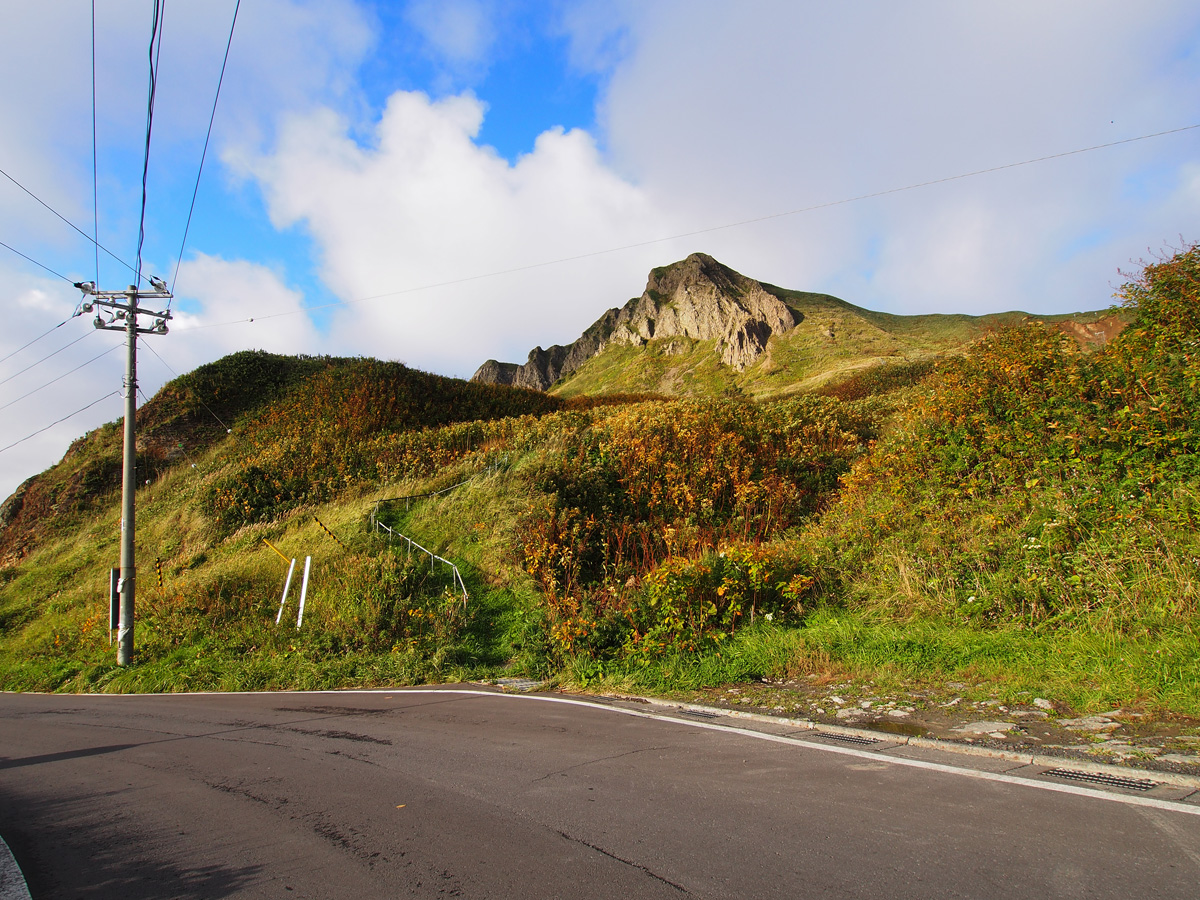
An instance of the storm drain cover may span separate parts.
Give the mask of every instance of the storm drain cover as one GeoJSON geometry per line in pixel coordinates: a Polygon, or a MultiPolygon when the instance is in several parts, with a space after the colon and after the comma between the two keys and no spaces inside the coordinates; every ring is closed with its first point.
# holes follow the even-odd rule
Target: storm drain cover
{"type": "Polygon", "coordinates": [[[879,739],[847,734],[824,732],[817,732],[820,736],[842,742],[858,745],[873,745],[881,742],[879,739]]]}
{"type": "Polygon", "coordinates": [[[1140,779],[1102,773],[1085,772],[1063,768],[1054,768],[1041,773],[1044,775],[1112,787],[1117,787],[1141,791],[1147,791],[1157,786],[1157,782],[1146,779],[1140,779]]]}
{"type": "Polygon", "coordinates": [[[700,710],[685,709],[681,711],[688,715],[704,718],[713,719],[720,717],[721,714],[715,712],[700,710]]]}

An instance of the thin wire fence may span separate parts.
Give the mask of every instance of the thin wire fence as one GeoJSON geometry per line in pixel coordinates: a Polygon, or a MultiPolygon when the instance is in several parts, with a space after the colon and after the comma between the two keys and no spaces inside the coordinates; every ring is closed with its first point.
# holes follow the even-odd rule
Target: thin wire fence
{"type": "Polygon", "coordinates": [[[453,563],[437,555],[402,533],[382,523],[376,516],[379,506],[377,502],[375,509],[371,515],[371,522],[374,529],[388,533],[390,542],[398,538],[407,543],[410,558],[414,549],[425,554],[430,558],[431,574],[436,572],[436,563],[440,562],[451,570],[453,583],[461,590],[463,607],[467,605],[468,593],[458,567],[453,563]]]}
{"type": "MultiPolygon", "coordinates": [[[[449,492],[468,483],[472,479],[468,478],[440,490],[415,495],[411,495],[377,500],[369,519],[374,530],[386,532],[391,542],[398,538],[407,543],[410,557],[414,549],[430,557],[431,573],[436,572],[436,563],[440,562],[449,568],[452,574],[452,581],[462,593],[462,602],[465,609],[468,599],[468,593],[460,571],[455,564],[435,554],[401,532],[385,524],[379,520],[378,514],[382,505],[404,501],[406,511],[410,509],[413,501],[435,497],[449,492]]],[[[484,474],[492,474],[507,465],[508,458],[506,454],[502,459],[485,468],[484,474]]]]}
{"type": "MultiPolygon", "coordinates": [[[[434,497],[448,492],[466,484],[471,479],[464,479],[464,480],[437,491],[414,495],[403,496],[378,500],[374,511],[377,512],[381,504],[386,503],[397,503],[404,500],[406,512],[410,507],[412,501],[434,497]]],[[[374,512],[372,516],[374,521],[374,512]]]]}

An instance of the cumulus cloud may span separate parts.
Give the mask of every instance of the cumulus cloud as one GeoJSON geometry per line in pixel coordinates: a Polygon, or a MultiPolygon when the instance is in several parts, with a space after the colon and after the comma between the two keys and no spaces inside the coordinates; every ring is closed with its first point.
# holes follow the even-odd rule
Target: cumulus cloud
{"type": "Polygon", "coordinates": [[[252,348],[287,354],[327,352],[327,346],[305,309],[301,292],[287,286],[280,274],[262,265],[241,260],[230,261],[204,254],[197,254],[181,266],[179,279],[181,304],[172,323],[171,357],[173,366],[181,372],[240,349],[252,348]]]}
{"type": "MultiPolygon", "coordinates": [[[[0,57],[0,81],[22,89],[0,92],[0,168],[88,233],[92,231],[91,6],[79,0],[51,4],[16,4],[5,10],[6,33],[13,37],[0,57]],[[66,48],[47,64],[47,48],[66,48]]],[[[281,111],[333,104],[352,110],[362,109],[355,69],[375,40],[366,11],[351,0],[258,0],[242,6],[216,125],[216,145],[233,141],[249,147],[269,139],[281,111]]],[[[96,4],[97,83],[102,242],[127,254],[136,231],[140,192],[119,186],[121,175],[140,170],[140,148],[145,121],[149,4],[96,4]]],[[[182,266],[180,284],[198,286],[170,336],[152,344],[180,372],[233,350],[261,346],[285,352],[320,351],[312,325],[303,316],[223,329],[194,327],[235,317],[240,303],[267,311],[298,308],[299,296],[271,270],[201,255],[182,266]]],[[[229,3],[172,3],[166,10],[151,182],[152,200],[194,176],[234,7],[229,3]]],[[[0,343],[2,358],[69,316],[81,297],[68,280],[96,278],[89,242],[8,179],[0,177],[0,240],[67,277],[62,281],[0,247],[0,295],[9,313],[0,343]]],[[[73,319],[36,344],[0,364],[0,380],[57,349],[62,352],[0,386],[4,420],[0,447],[26,437],[121,385],[124,355],[118,351],[87,362],[122,340],[118,334],[93,331],[88,317],[73,319]]],[[[74,437],[123,413],[119,396],[106,400],[0,454],[0,497],[59,458],[74,437]]],[[[166,233],[171,243],[148,270],[169,274],[187,210],[186,200],[170,211],[179,218],[160,229],[151,221],[150,238],[166,233]]],[[[151,353],[144,353],[140,374],[142,391],[150,396],[172,374],[151,353]]],[[[123,287],[130,274],[101,255],[102,287],[123,287]]],[[[209,169],[208,193],[221,173],[209,169]]]]}
{"type": "Polygon", "coordinates": [[[412,0],[405,9],[405,17],[425,41],[428,51],[440,61],[456,68],[474,68],[484,63],[495,39],[495,30],[490,8],[477,0],[412,0]]]}
{"type": "Polygon", "coordinates": [[[10,298],[6,306],[6,328],[0,335],[0,447],[5,448],[0,455],[0,495],[7,497],[20,481],[60,457],[72,440],[88,429],[120,415],[121,398],[107,395],[120,388],[124,358],[119,352],[120,336],[93,330],[89,317],[71,318],[79,302],[79,292],[55,279],[31,276],[7,262],[0,265],[0,295],[10,298]]]}
{"type": "MultiPolygon", "coordinates": [[[[358,74],[378,42],[379,17],[355,0],[262,0],[243,7],[229,72],[216,138],[226,173],[259,190],[280,241],[269,251],[247,240],[245,262],[207,247],[183,263],[178,317],[170,339],[155,345],[180,371],[240,347],[383,356],[446,374],[467,375],[488,356],[520,362],[531,345],[570,341],[607,308],[641,292],[648,269],[702,249],[751,276],[793,288],[829,291],[859,305],[896,312],[1064,311],[1105,305],[1128,262],[1200,233],[1200,132],[1188,132],[836,206],[835,201],[1200,122],[1200,9],[1185,0],[1072,0],[984,5],[953,2],[822,4],[772,0],[740,6],[714,0],[580,0],[555,5],[541,26],[568,36],[571,64],[601,82],[595,128],[564,130],[547,121],[531,152],[511,162],[480,142],[485,104],[486,73],[505,37],[531,25],[522,4],[415,0],[400,15],[418,34],[404,36],[447,74],[427,86],[445,96],[395,91],[382,110],[368,109],[358,74]],[[308,316],[297,284],[308,274],[261,262],[295,236],[310,239],[321,281],[343,305],[308,316]],[[728,224],[818,205],[824,209],[728,228],[728,224]],[[254,324],[207,327],[254,316],[254,324]]],[[[85,47],[90,6],[76,0],[69,16],[45,4],[18,5],[6,22],[23,36],[0,61],[0,76],[24,89],[0,95],[0,161],[75,220],[90,217],[90,135],[76,124],[89,113],[87,54],[69,54],[47,69],[40,48],[66,40],[85,47]]],[[[168,4],[166,45],[182,64],[163,76],[163,135],[168,154],[190,148],[167,137],[190,123],[199,142],[233,2],[215,14],[213,4],[168,4]]],[[[99,41],[108,58],[131,62],[101,69],[101,134],[137,133],[144,100],[142,7],[105,4],[99,41]]],[[[17,234],[25,251],[75,277],[89,277],[90,248],[0,180],[0,241],[17,234]]],[[[66,285],[11,259],[0,266],[0,290],[21,313],[0,341],[1,356],[68,314],[78,298],[66,285]]],[[[129,232],[136,191],[123,191],[111,227],[129,232]]],[[[103,358],[89,384],[120,383],[119,358],[103,358]]],[[[83,404],[78,381],[52,400],[57,415],[83,404]]],[[[5,422],[14,437],[37,425],[31,417],[5,422]]],[[[56,361],[80,363],[91,336],[56,361]]],[[[64,426],[66,436],[91,427],[83,415],[64,426]]]]}
{"type": "MultiPolygon", "coordinates": [[[[590,134],[553,128],[538,136],[533,150],[512,164],[476,141],[485,106],[469,93],[434,101],[419,92],[397,92],[391,97],[368,145],[353,140],[348,122],[328,110],[289,119],[270,155],[229,158],[260,182],[276,227],[304,226],[322,250],[324,282],[344,301],[390,295],[354,303],[334,319],[332,342],[439,371],[467,376],[487,356],[524,357],[532,342],[569,341],[619,297],[640,293],[639,276],[629,277],[628,268],[595,258],[565,267],[513,272],[521,267],[628,243],[631,237],[668,234],[674,223],[655,209],[640,189],[617,176],[605,165],[590,134]],[[498,271],[510,274],[479,280],[470,279],[498,271]]],[[[653,256],[644,252],[632,254],[642,280],[653,256]]]]}
{"type": "MultiPolygon", "coordinates": [[[[767,3],[747,6],[673,1],[622,7],[634,50],[613,73],[601,120],[613,166],[641,183],[656,202],[702,224],[815,205],[1199,122],[1200,71],[1190,50],[1200,29],[1200,16],[1190,4],[1015,3],[987,6],[952,3],[830,5],[767,3]]],[[[778,220],[773,223],[714,235],[708,245],[713,254],[750,273],[791,286],[835,290],[853,302],[894,311],[981,311],[1022,306],[1040,311],[1104,305],[1112,268],[1140,248],[1198,224],[1195,210],[1172,217],[1141,214],[1166,209],[1180,189],[1170,173],[1198,155],[1194,132],[778,220]],[[1108,232],[1098,244],[1079,241],[1099,228],[1108,232]],[[1138,182],[1147,193],[1131,196],[1131,182],[1138,182]]]]}
{"type": "MultiPolygon", "coordinates": [[[[120,393],[124,379],[125,341],[122,333],[94,330],[90,315],[72,317],[81,296],[78,291],[48,278],[30,284],[28,276],[0,268],[0,291],[13,290],[8,321],[12,326],[0,338],[0,403],[4,426],[0,447],[18,444],[0,455],[0,495],[7,496],[21,480],[61,457],[74,437],[124,415],[120,393]]],[[[283,353],[321,353],[327,350],[309,316],[303,311],[301,295],[265,266],[242,261],[228,261],[200,254],[181,267],[179,284],[196,288],[182,291],[168,337],[146,336],[139,343],[138,387],[143,399],[151,396],[167,381],[202,364],[241,349],[254,348],[283,353]],[[258,314],[250,323],[248,309],[258,314]]]]}

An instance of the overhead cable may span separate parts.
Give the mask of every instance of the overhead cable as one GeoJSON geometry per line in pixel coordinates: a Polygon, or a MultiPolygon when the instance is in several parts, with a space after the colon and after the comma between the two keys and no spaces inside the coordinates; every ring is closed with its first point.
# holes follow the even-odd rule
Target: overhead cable
{"type": "Polygon", "coordinates": [[[145,221],[147,201],[147,191],[148,171],[159,59],[161,55],[163,7],[161,0],[154,0],[151,35],[149,49],[149,78],[143,166],[142,177],[141,205],[135,266],[136,275],[139,285],[141,280],[142,255],[145,233],[145,221]]]}
{"type": "Polygon", "coordinates": [[[96,361],[124,345],[116,344],[85,362],[51,380],[19,397],[16,398],[1,406],[0,410],[3,410],[50,386],[96,361]]]}
{"type": "Polygon", "coordinates": [[[58,328],[62,327],[70,319],[67,319],[38,336],[21,347],[0,358],[0,363],[6,361],[36,343],[50,334],[58,328]]]}
{"type": "Polygon", "coordinates": [[[0,174],[79,234],[90,243],[95,243],[98,248],[103,251],[114,260],[132,272],[137,272],[134,268],[81,229],[39,197],[19,182],[5,170],[0,169],[0,174]]]}
{"type": "MultiPolygon", "coordinates": [[[[237,0],[217,86],[207,131],[187,219],[171,285],[170,292],[173,295],[187,239],[199,189],[200,181],[213,128],[217,108],[240,6],[240,0],[237,0]]],[[[169,310],[173,297],[168,300],[167,309],[169,310]]]]}
{"type": "Polygon", "coordinates": [[[97,138],[96,65],[96,29],[95,0],[91,1],[91,53],[92,75],[91,84],[92,92],[93,183],[94,219],[94,232],[93,239],[95,258],[95,284],[100,284],[99,261],[98,225],[98,161],[97,138]]]}
{"type": "Polygon", "coordinates": [[[0,245],[17,255],[39,267],[53,275],[70,283],[74,283],[70,278],[43,264],[16,249],[4,242],[0,241],[0,245]]]}
{"type": "MultiPolygon", "coordinates": [[[[181,377],[179,373],[156,351],[150,343],[143,345],[171,372],[175,375],[176,378],[181,377]]],[[[195,398],[223,428],[225,428],[227,433],[231,433],[231,430],[203,400],[198,394],[194,394],[195,398]]]]}
{"type": "Polygon", "coordinates": [[[0,385],[4,384],[64,351],[85,338],[93,332],[89,331],[83,334],[71,342],[48,355],[0,381],[0,385]]]}
{"type": "Polygon", "coordinates": [[[19,440],[0,449],[0,454],[22,443],[79,414],[113,396],[120,394],[120,390],[115,390],[76,411],[34,432],[19,440]]]}
{"type": "Polygon", "coordinates": [[[485,273],[409,287],[349,300],[338,301],[279,313],[259,314],[244,319],[194,326],[195,329],[221,327],[289,316],[362,303],[385,298],[463,284],[616,253],[628,250],[802,214],[983,175],[1179,133],[1200,129],[1200,123],[1182,127],[972,171],[789,210],[671,235],[485,273]]]}

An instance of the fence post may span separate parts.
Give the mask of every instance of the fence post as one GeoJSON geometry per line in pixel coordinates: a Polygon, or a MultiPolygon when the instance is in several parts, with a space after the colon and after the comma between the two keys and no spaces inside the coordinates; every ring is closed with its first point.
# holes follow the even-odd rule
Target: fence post
{"type": "Polygon", "coordinates": [[[305,605],[306,595],[309,580],[311,557],[307,555],[303,576],[296,629],[299,630],[301,628],[305,605]]]}
{"type": "Polygon", "coordinates": [[[296,559],[292,558],[287,575],[276,622],[277,627],[280,624],[291,582],[296,564],[296,559]]]}

